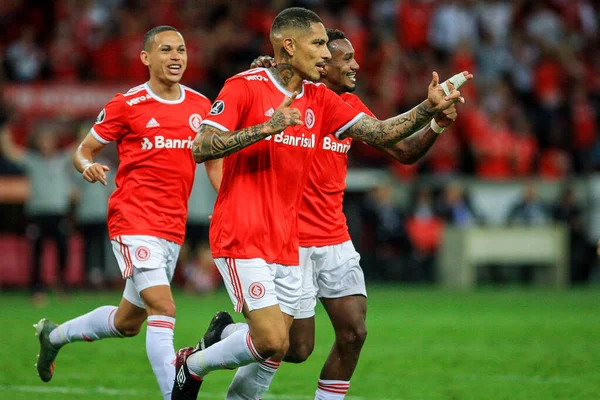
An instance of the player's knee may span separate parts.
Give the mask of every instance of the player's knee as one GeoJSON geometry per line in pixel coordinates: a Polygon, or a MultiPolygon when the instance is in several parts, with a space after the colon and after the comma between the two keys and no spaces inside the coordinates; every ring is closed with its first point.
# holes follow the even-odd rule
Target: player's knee
{"type": "Polygon", "coordinates": [[[146,307],[149,315],[160,315],[175,318],[176,314],[176,307],[174,301],[168,300],[161,301],[151,305],[147,305],[146,307]]]}
{"type": "Polygon", "coordinates": [[[254,345],[258,353],[264,358],[269,358],[273,357],[277,355],[281,355],[285,354],[289,346],[289,340],[285,335],[279,334],[276,332],[271,332],[271,333],[264,335],[256,340],[254,340],[254,345]]]}
{"type": "Polygon", "coordinates": [[[291,344],[283,360],[290,363],[301,363],[307,360],[312,353],[314,349],[314,342],[300,342],[302,343],[291,344]]]}
{"type": "Polygon", "coordinates": [[[343,329],[339,330],[336,334],[336,341],[338,345],[348,350],[349,351],[357,349],[360,350],[365,342],[367,336],[367,332],[366,325],[363,323],[353,325],[349,325],[343,329]]]}
{"type": "Polygon", "coordinates": [[[120,321],[115,319],[115,328],[125,337],[132,337],[138,335],[141,330],[141,324],[136,321],[126,320],[120,321]]]}

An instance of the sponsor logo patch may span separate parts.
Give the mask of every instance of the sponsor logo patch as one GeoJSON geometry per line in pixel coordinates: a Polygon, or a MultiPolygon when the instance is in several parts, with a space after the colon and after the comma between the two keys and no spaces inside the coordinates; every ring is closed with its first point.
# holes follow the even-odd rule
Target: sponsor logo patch
{"type": "Polygon", "coordinates": [[[221,114],[224,110],[225,109],[225,105],[223,101],[219,100],[215,102],[214,102],[212,106],[209,114],[212,115],[217,115],[221,114]]]}
{"type": "Polygon", "coordinates": [[[102,109],[102,110],[98,115],[95,121],[96,124],[100,124],[101,123],[105,120],[106,114],[105,109],[102,109]]]}

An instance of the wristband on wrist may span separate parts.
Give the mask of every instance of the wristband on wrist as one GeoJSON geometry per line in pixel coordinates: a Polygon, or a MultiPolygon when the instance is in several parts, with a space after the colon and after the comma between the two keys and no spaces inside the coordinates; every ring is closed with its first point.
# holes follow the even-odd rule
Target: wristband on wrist
{"type": "Polygon", "coordinates": [[[432,119],[431,122],[431,129],[438,134],[440,134],[446,129],[438,125],[438,123],[434,120],[436,119],[432,119]]]}
{"type": "Polygon", "coordinates": [[[88,162],[84,167],[81,173],[82,175],[95,163],[90,163],[88,162]]]}

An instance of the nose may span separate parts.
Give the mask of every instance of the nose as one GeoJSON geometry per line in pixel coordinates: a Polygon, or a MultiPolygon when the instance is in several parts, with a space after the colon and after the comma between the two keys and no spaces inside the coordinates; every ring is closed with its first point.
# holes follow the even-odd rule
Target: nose
{"type": "Polygon", "coordinates": [[[327,60],[331,59],[331,54],[327,46],[324,46],[324,50],[321,56],[321,57],[323,60],[327,60]]]}
{"type": "Polygon", "coordinates": [[[357,61],[353,58],[350,66],[353,71],[357,71],[361,68],[360,67],[357,61]]]}

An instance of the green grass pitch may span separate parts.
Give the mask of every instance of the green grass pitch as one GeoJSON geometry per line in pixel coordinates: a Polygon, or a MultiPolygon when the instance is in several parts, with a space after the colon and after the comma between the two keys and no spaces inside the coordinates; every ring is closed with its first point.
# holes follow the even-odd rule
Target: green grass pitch
{"type": "MultiPolygon", "coordinates": [[[[600,288],[565,291],[514,288],[499,290],[484,289],[473,292],[450,292],[432,289],[373,285],[369,287],[368,336],[359,365],[352,380],[348,400],[434,400],[508,399],[513,400],[600,399],[600,288]]],[[[117,304],[120,293],[74,294],[67,300],[52,300],[45,309],[33,309],[28,297],[20,293],[0,293],[0,307],[3,324],[0,334],[0,399],[100,399],[161,399],[145,351],[145,327],[139,336],[131,339],[112,339],[94,343],[75,343],[64,348],[58,356],[54,379],[47,385],[40,381],[34,368],[38,345],[32,325],[44,316],[60,322],[105,304],[117,304]]],[[[334,339],[324,310],[320,306],[317,315],[317,344],[311,359],[302,365],[282,364],[266,399],[312,400],[321,366],[334,339]]],[[[203,297],[190,296],[177,291],[178,316],[175,333],[175,348],[195,344],[215,311],[232,308],[225,292],[203,297]]],[[[215,371],[206,378],[199,399],[222,399],[234,371],[215,371]]]]}

